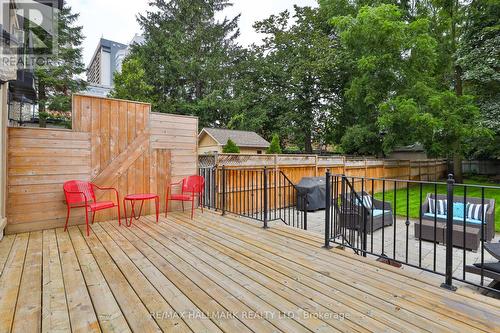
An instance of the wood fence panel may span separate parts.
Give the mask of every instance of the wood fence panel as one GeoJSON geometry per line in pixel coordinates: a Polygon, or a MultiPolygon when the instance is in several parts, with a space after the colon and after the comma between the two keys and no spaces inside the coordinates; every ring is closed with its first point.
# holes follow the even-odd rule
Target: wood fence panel
{"type": "MultiPolygon", "coordinates": [[[[163,114],[151,113],[149,104],[81,95],[75,95],[73,99],[73,130],[63,130],[20,128],[9,128],[8,185],[8,220],[7,233],[23,232],[63,226],[66,218],[66,208],[62,186],[65,181],[73,179],[91,181],[99,186],[114,187],[119,191],[123,214],[123,196],[129,193],[156,193],[160,195],[162,212],[164,210],[165,186],[167,182],[179,180],[183,177],[197,173],[197,118],[163,114]]],[[[103,210],[96,214],[96,221],[114,220],[118,217],[116,210],[103,210]]],[[[71,211],[70,224],[80,224],[85,222],[83,209],[71,211]]],[[[96,191],[97,200],[116,200],[114,193],[96,191]]],[[[145,206],[146,213],[152,213],[154,206],[153,202],[145,206]]],[[[173,205],[172,210],[181,206],[173,205]]]]}
{"type": "MultiPolygon", "coordinates": [[[[8,192],[7,207],[8,221],[7,232],[22,231],[28,225],[37,228],[44,228],[51,225],[64,225],[66,214],[62,184],[65,180],[70,179],[90,180],[91,169],[90,162],[91,142],[89,133],[77,133],[67,130],[35,129],[22,128],[9,128],[8,167],[8,192]]],[[[84,217],[83,212],[75,211],[70,220],[71,224],[79,223],[84,217]]]]}
{"type": "MultiPolygon", "coordinates": [[[[284,207],[280,202],[279,194],[283,202],[292,203],[296,201],[295,194],[291,188],[276,194],[274,188],[273,175],[282,172],[289,178],[292,183],[297,184],[303,177],[324,176],[328,169],[333,174],[344,174],[349,177],[363,177],[379,179],[420,180],[438,180],[445,177],[446,167],[446,162],[441,160],[407,161],[367,159],[349,159],[337,156],[329,157],[319,156],[315,158],[309,155],[256,155],[221,154],[211,157],[217,165],[219,171],[224,164],[226,171],[227,190],[226,195],[226,207],[228,211],[249,213],[258,211],[262,207],[263,187],[258,174],[265,166],[269,173],[269,209],[284,207]],[[244,174],[250,179],[241,178],[242,173],[237,170],[256,170],[256,171],[244,174]]],[[[381,180],[366,181],[363,185],[361,180],[354,179],[354,186],[357,191],[363,189],[370,192],[382,192],[384,185],[381,180]]],[[[220,172],[218,172],[216,178],[218,207],[221,207],[222,187],[220,172]]],[[[200,156],[203,167],[210,167],[210,156],[200,156]]],[[[386,190],[392,190],[395,182],[385,182],[386,190]]],[[[396,187],[401,188],[406,187],[406,182],[397,182],[396,187]]]]}
{"type": "MultiPolygon", "coordinates": [[[[183,178],[190,175],[197,174],[197,167],[198,163],[197,154],[197,139],[198,119],[194,117],[188,117],[175,115],[155,113],[149,114],[151,127],[151,150],[158,150],[159,155],[163,150],[170,150],[171,154],[167,157],[163,151],[163,155],[158,157],[157,163],[162,163],[161,169],[170,168],[170,175],[158,174],[156,176],[165,179],[170,179],[171,182],[178,182],[183,178]]],[[[181,205],[177,202],[173,202],[171,206],[174,209],[180,209],[181,205]]],[[[162,203],[162,209],[165,203],[162,203]]]]}

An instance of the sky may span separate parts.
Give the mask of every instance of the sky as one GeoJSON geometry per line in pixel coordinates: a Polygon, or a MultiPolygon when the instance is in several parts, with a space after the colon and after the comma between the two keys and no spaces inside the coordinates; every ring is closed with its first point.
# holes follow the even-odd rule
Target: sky
{"type": "MultiPolygon", "coordinates": [[[[73,12],[80,13],[78,24],[83,26],[83,33],[85,37],[83,44],[84,63],[88,65],[101,37],[126,44],[131,40],[135,33],[141,33],[136,18],[138,12],[144,13],[148,8],[148,0],[67,0],[67,4],[73,8],[73,12]]],[[[262,36],[256,33],[251,25],[255,22],[287,9],[293,12],[293,5],[317,7],[317,0],[233,0],[233,7],[226,10],[227,16],[232,17],[241,13],[239,25],[241,35],[239,39],[240,44],[246,46],[260,41],[262,36]]]]}

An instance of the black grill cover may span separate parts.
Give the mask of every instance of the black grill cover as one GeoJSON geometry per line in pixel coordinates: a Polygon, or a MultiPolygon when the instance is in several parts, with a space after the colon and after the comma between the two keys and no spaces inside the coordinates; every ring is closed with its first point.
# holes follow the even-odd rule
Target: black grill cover
{"type": "Polygon", "coordinates": [[[309,211],[313,211],[321,209],[325,209],[326,201],[325,195],[326,189],[326,181],[324,177],[304,177],[296,186],[298,194],[297,203],[297,209],[304,211],[304,201],[303,199],[306,195],[308,204],[307,209],[309,211]]]}

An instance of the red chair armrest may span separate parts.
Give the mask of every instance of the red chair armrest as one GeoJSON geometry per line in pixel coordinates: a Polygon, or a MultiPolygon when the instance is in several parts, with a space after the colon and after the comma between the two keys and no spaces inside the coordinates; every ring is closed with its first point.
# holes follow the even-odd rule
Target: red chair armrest
{"type": "Polygon", "coordinates": [[[119,205],[119,194],[116,188],[110,187],[100,187],[95,184],[92,183],[91,185],[99,190],[105,191],[110,190],[114,191],[116,195],[117,204],[119,205]]]}
{"type": "Polygon", "coordinates": [[[117,189],[112,187],[100,187],[94,184],[92,184],[92,186],[100,190],[115,190],[113,191],[117,192],[117,189]]]}
{"type": "Polygon", "coordinates": [[[179,180],[181,181],[171,183],[167,183],[166,186],[166,200],[168,200],[172,190],[171,190],[173,186],[178,185],[182,185],[183,180],[179,180]]]}

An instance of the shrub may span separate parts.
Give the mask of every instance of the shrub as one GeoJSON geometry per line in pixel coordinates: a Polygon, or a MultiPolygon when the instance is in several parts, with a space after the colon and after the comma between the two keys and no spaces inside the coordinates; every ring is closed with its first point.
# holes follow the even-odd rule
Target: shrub
{"type": "Polygon", "coordinates": [[[270,145],[266,152],[268,153],[266,154],[281,154],[282,152],[280,145],[280,142],[278,134],[274,134],[271,141],[270,145]]]}
{"type": "Polygon", "coordinates": [[[223,148],[223,153],[240,153],[240,148],[230,139],[229,138],[226,144],[223,148]]]}

